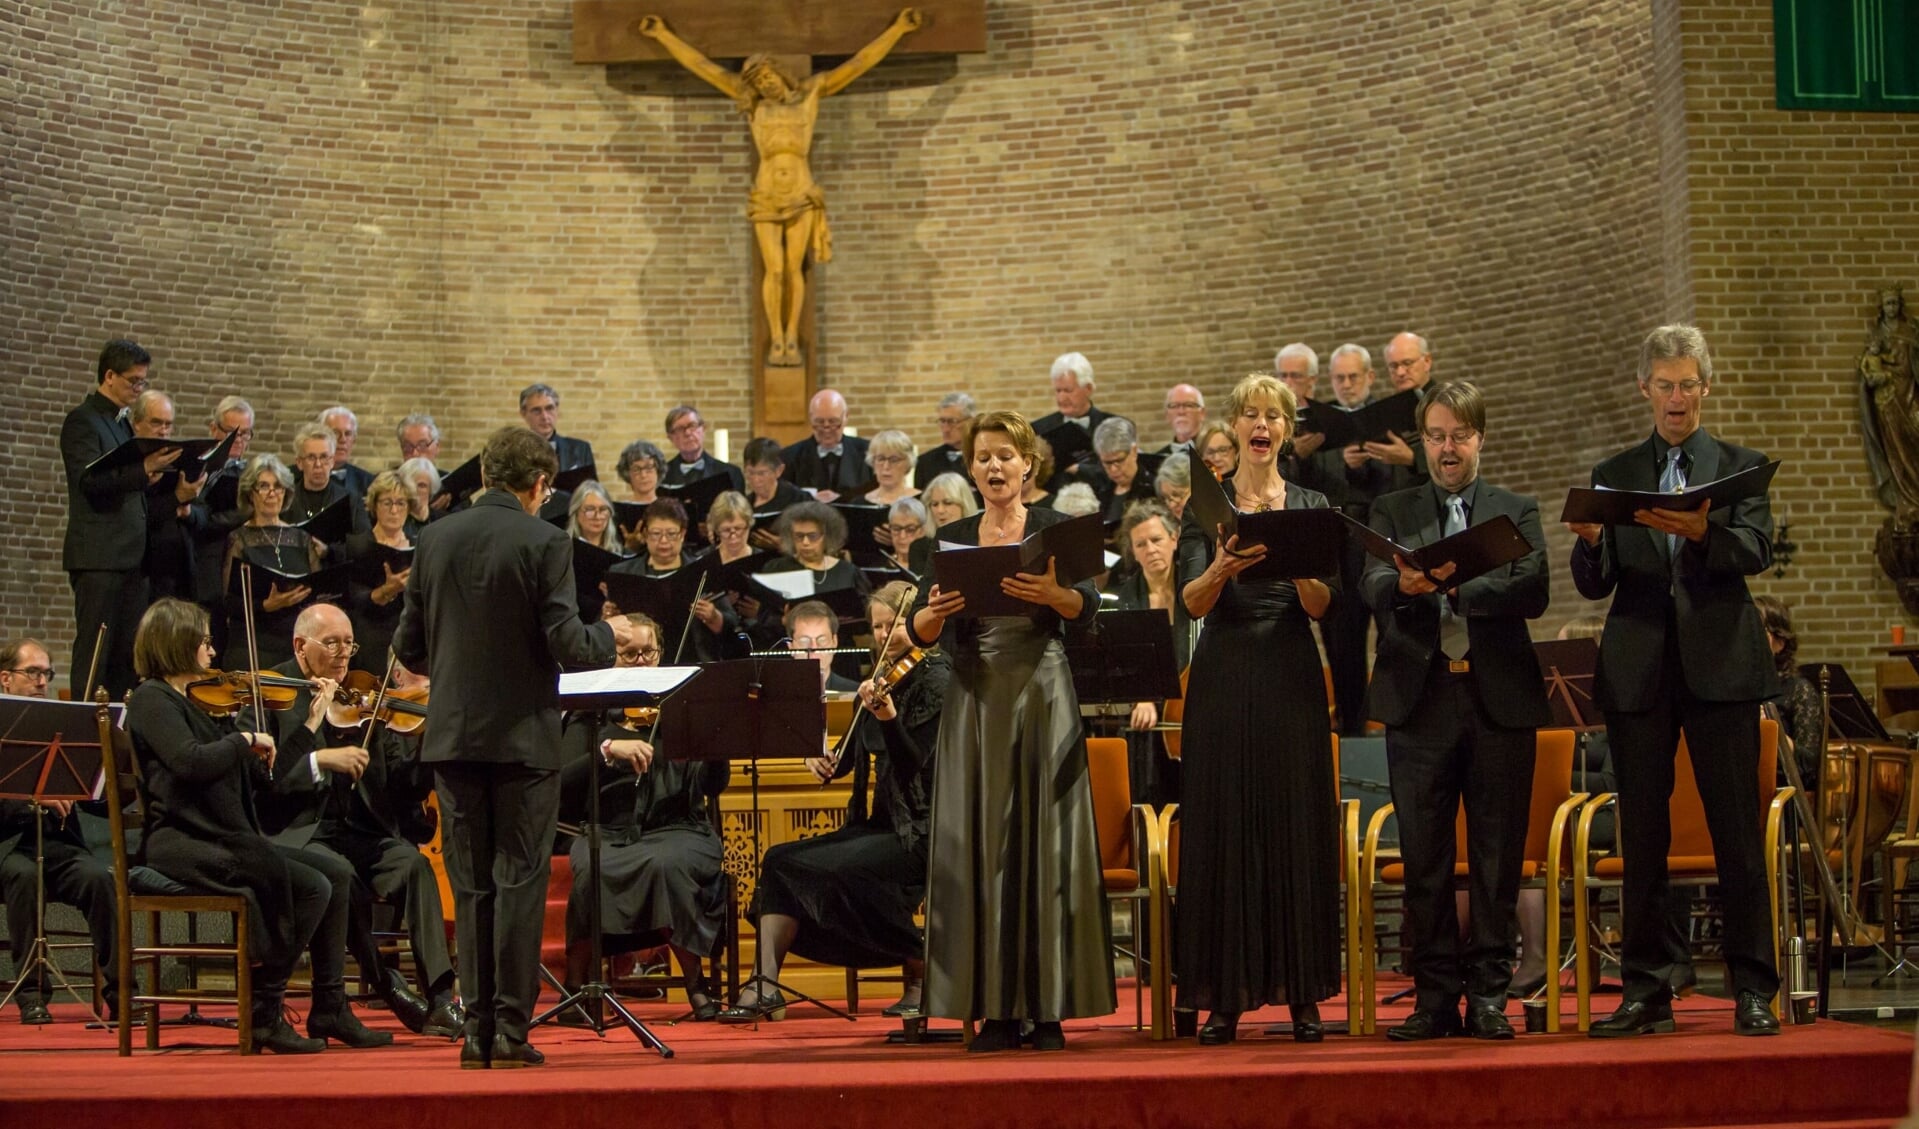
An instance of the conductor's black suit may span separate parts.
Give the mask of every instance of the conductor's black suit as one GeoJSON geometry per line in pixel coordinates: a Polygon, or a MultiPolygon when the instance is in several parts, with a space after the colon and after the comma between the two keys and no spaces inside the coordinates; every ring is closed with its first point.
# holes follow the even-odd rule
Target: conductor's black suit
{"type": "Polygon", "coordinates": [[[537,993],[539,951],[551,850],[556,825],[561,754],[557,677],[563,667],[610,666],[614,659],[613,631],[608,624],[583,625],[578,616],[569,540],[565,531],[527,514],[515,496],[496,487],[480,494],[469,509],[433,523],[419,536],[404,609],[392,645],[408,668],[429,673],[433,690],[422,761],[433,767],[443,817],[447,870],[456,900],[456,933],[470,1040],[498,1035],[523,1044],[537,993]]]}

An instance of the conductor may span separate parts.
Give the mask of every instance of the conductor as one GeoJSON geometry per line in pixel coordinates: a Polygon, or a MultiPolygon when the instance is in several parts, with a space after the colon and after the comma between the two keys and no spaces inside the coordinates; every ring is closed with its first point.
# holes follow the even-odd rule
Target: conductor
{"type": "Polygon", "coordinates": [[[557,464],[552,448],[529,429],[512,426],[490,435],[481,456],[483,491],[468,509],[430,525],[419,537],[404,610],[393,637],[394,652],[409,669],[429,674],[434,689],[422,759],[433,767],[444,825],[447,871],[456,902],[456,938],[468,1007],[460,1062],[463,1069],[522,1067],[545,1061],[527,1042],[529,1015],[537,995],[542,914],[557,816],[561,748],[557,677],[563,667],[611,666],[617,647],[637,646],[623,620],[586,626],[578,616],[569,540],[565,532],[535,516],[550,495],[557,464]]]}

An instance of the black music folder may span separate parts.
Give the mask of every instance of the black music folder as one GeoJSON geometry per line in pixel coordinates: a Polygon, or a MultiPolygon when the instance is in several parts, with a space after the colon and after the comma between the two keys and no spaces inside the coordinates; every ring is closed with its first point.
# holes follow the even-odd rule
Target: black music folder
{"type": "Polygon", "coordinates": [[[372,589],[386,583],[388,571],[397,574],[411,568],[414,558],[414,548],[396,549],[374,541],[368,550],[354,557],[348,563],[352,582],[372,589]]]}
{"type": "MultiPolygon", "coordinates": [[[[857,501],[836,501],[830,504],[846,523],[848,532],[845,548],[850,552],[857,552],[870,559],[879,551],[881,543],[875,539],[876,531],[889,524],[890,506],[857,501]]],[[[884,545],[890,550],[891,545],[890,536],[884,545]]]]}
{"type": "Polygon", "coordinates": [[[819,574],[805,568],[789,566],[781,569],[763,569],[746,577],[746,594],[778,613],[789,607],[808,601],[816,601],[826,604],[840,620],[842,637],[849,637],[853,632],[850,625],[863,625],[868,617],[865,599],[855,587],[844,585],[822,589],[817,586],[819,574]]]}
{"type": "Polygon", "coordinates": [[[753,578],[782,555],[772,550],[755,550],[730,563],[721,563],[717,551],[701,559],[709,573],[708,589],[738,595],[748,593],[753,578]]]}
{"type": "Polygon", "coordinates": [[[1094,463],[1091,430],[1069,421],[1065,421],[1049,430],[1037,433],[1039,437],[1046,440],[1051,449],[1056,474],[1091,459],[1094,463]]]}
{"type": "Polygon", "coordinates": [[[825,748],[825,712],[818,664],[812,661],[770,656],[709,663],[700,668],[700,675],[664,701],[659,724],[659,745],[668,758],[700,760],[753,760],[771,758],[802,758],[822,755],[825,748]]]}
{"type": "Polygon", "coordinates": [[[1416,430],[1416,412],[1419,402],[1418,393],[1412,389],[1376,400],[1350,412],[1343,409],[1337,403],[1308,400],[1301,405],[1296,431],[1302,434],[1315,433],[1324,435],[1323,448],[1341,448],[1385,438],[1388,433],[1410,435],[1416,430]]]}
{"type": "Polygon", "coordinates": [[[698,538],[696,526],[706,521],[712,505],[720,495],[732,489],[731,478],[723,472],[688,483],[659,485],[658,491],[659,497],[676,499],[686,509],[689,520],[689,537],[698,538]]]}
{"type": "Polygon", "coordinates": [[[1416,550],[1395,542],[1341,511],[1337,511],[1348,526],[1347,533],[1359,540],[1369,554],[1392,565],[1395,554],[1403,557],[1442,588],[1454,588],[1525,557],[1535,548],[1523,537],[1510,517],[1502,515],[1416,550]],[[1442,582],[1431,575],[1449,563],[1456,565],[1453,574],[1442,582]]]}
{"type": "Polygon", "coordinates": [[[177,471],[192,471],[189,481],[196,480],[210,466],[225,465],[238,432],[231,432],[222,437],[188,438],[164,438],[134,437],[96,458],[86,469],[90,472],[119,469],[126,466],[142,464],[149,455],[160,451],[177,450],[182,452],[169,469],[177,471]]]}
{"type": "Polygon", "coordinates": [[[351,498],[343,496],[324,506],[301,521],[290,523],[293,528],[301,529],[316,540],[329,545],[336,545],[344,541],[352,531],[351,498]]]}
{"type": "MultiPolygon", "coordinates": [[[[343,603],[347,598],[353,565],[349,562],[337,562],[306,573],[295,574],[262,564],[248,558],[242,558],[241,562],[252,574],[251,581],[255,603],[264,603],[276,585],[282,592],[303,586],[311,589],[310,602],[343,603]]],[[[230,588],[236,594],[240,592],[240,573],[236,570],[231,573],[230,588]]]]}
{"type": "Polygon", "coordinates": [[[480,455],[476,454],[442,477],[439,494],[450,496],[456,504],[482,489],[483,484],[480,467],[480,455]]]}
{"type": "Polygon", "coordinates": [[[1225,539],[1237,535],[1242,552],[1263,544],[1267,550],[1266,558],[1237,575],[1236,579],[1260,580],[1334,576],[1339,572],[1339,560],[1348,520],[1342,512],[1331,508],[1245,512],[1237,510],[1226,496],[1223,486],[1209,473],[1194,473],[1188,505],[1203,527],[1225,531],[1219,542],[1223,548],[1225,539]]]}
{"type": "MultiPolygon", "coordinates": [[[[612,566],[603,574],[608,597],[623,613],[644,613],[660,625],[663,647],[672,648],[679,638],[690,616],[696,593],[701,593],[705,572],[695,564],[687,565],[665,575],[647,576],[635,568],[630,560],[625,566],[612,566]]],[[[714,592],[704,590],[701,598],[712,599],[714,592]]]]}
{"type": "Polygon", "coordinates": [[[587,462],[576,466],[560,470],[553,477],[551,484],[556,492],[564,492],[570,494],[586,481],[598,481],[597,471],[594,463],[587,462]]]}
{"type": "Polygon", "coordinates": [[[612,567],[629,558],[578,538],[572,538],[571,542],[577,606],[582,621],[589,624],[600,621],[602,604],[609,598],[600,589],[612,567]]]}
{"type": "Polygon", "coordinates": [[[1086,580],[1104,571],[1104,526],[1099,514],[1087,514],[1047,527],[1027,536],[1018,545],[972,546],[942,543],[932,557],[934,578],[943,591],[961,591],[967,600],[961,617],[1033,615],[1036,606],[1004,594],[999,582],[1020,572],[1030,575],[1044,573],[1049,557],[1056,562],[1056,579],[1063,587],[1086,580]]]}
{"type": "Polygon", "coordinates": [[[1767,493],[1780,465],[1779,459],[1703,484],[1695,485],[1677,492],[1616,490],[1600,487],[1575,487],[1569,490],[1560,518],[1561,522],[1612,525],[1636,525],[1635,511],[1661,509],[1680,511],[1696,510],[1709,500],[1716,509],[1767,493]]]}

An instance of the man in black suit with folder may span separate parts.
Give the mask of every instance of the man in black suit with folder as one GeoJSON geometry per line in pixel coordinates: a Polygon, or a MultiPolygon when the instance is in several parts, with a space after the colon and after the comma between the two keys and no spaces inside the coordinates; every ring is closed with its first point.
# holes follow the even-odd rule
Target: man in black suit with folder
{"type": "Polygon", "coordinates": [[[104,346],[96,364],[96,389],[66,415],[61,431],[60,448],[68,492],[68,521],[63,544],[63,567],[68,573],[74,600],[76,632],[69,675],[72,698],[83,699],[100,626],[107,626],[98,677],[114,699],[121,699],[136,680],[132,662],[132,640],[147,603],[147,585],[141,568],[146,546],[146,487],[180,457],[178,449],[153,453],[140,462],[99,470],[88,470],[92,463],[134,437],[124,413],[147,385],[151,356],[131,340],[111,340],[104,346]]]}
{"type": "Polygon", "coordinates": [[[522,390],[519,397],[519,411],[527,427],[535,432],[554,452],[559,473],[595,464],[591,443],[581,439],[559,435],[556,431],[560,399],[556,389],[544,383],[535,383],[522,390]]]}
{"type": "Polygon", "coordinates": [[[617,646],[634,645],[626,619],[586,626],[578,616],[568,534],[535,517],[559,468],[551,447],[530,429],[506,428],[491,435],[480,458],[484,489],[469,508],[432,524],[421,533],[393,646],[402,664],[432,678],[433,697],[422,761],[433,766],[444,825],[447,869],[456,897],[456,936],[468,1012],[461,1061],[463,1069],[536,1065],[544,1058],[525,1041],[538,991],[539,948],[551,849],[556,826],[561,751],[557,677],[563,667],[611,666],[617,646]]]}
{"type": "Polygon", "coordinates": [[[812,435],[785,448],[782,454],[787,478],[796,487],[811,491],[819,501],[828,502],[857,491],[871,479],[867,458],[867,440],[845,434],[849,406],[838,390],[821,389],[809,402],[808,413],[812,435]]]}
{"type": "Polygon", "coordinates": [[[1478,479],[1478,464],[1486,427],[1482,395],[1470,382],[1437,385],[1420,406],[1418,431],[1433,476],[1428,483],[1380,497],[1371,505],[1371,528],[1401,545],[1417,549],[1505,516],[1533,549],[1517,561],[1454,585],[1452,563],[1426,573],[1399,556],[1392,563],[1369,556],[1361,586],[1379,627],[1378,649],[1367,700],[1370,716],[1387,725],[1387,760],[1406,876],[1406,915],[1416,996],[1415,1012],[1387,1035],[1397,1041],[1416,1041],[1462,1033],[1483,1039],[1511,1039],[1514,1031],[1503,1014],[1511,976],[1516,903],[1526,837],[1537,728],[1552,719],[1526,622],[1545,613],[1549,600],[1549,576],[1537,501],[1478,479]],[[1455,819],[1463,801],[1468,825],[1470,933],[1462,950],[1454,895],[1455,819]],[[1462,993],[1467,1004],[1463,1026],[1458,1008],[1462,993]]]}
{"type": "MultiPolygon", "coordinates": [[[[1773,955],[1757,764],[1760,704],[1775,686],[1766,634],[1745,580],[1769,567],[1773,529],[1768,498],[1761,492],[1726,507],[1638,510],[1634,526],[1577,525],[1571,564],[1577,590],[1587,599],[1611,598],[1595,682],[1595,698],[1604,711],[1618,780],[1623,876],[1622,1004],[1611,1016],[1592,1025],[1595,1038],[1674,1030],[1667,979],[1685,951],[1666,914],[1669,814],[1677,742],[1685,735],[1714,847],[1725,920],[1723,947],[1735,1000],[1735,1032],[1746,1035],[1776,1035],[1780,1026],[1768,1007],[1780,984],[1773,955]]],[[[1693,326],[1656,328],[1641,345],[1638,386],[1653,407],[1653,435],[1595,467],[1593,486],[1665,492],[1708,482],[1766,463],[1761,453],[1715,439],[1700,425],[1702,406],[1710,391],[1711,357],[1704,336],[1693,326]]]]}

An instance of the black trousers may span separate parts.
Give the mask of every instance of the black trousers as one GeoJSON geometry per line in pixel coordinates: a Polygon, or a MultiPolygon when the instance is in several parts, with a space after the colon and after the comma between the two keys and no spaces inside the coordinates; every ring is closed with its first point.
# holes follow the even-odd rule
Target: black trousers
{"type": "Polygon", "coordinates": [[[404,916],[421,984],[425,986],[428,995],[451,994],[454,976],[445,937],[445,918],[435,874],[425,855],[415,845],[393,837],[378,837],[338,825],[323,825],[305,850],[332,855],[352,875],[346,943],[366,979],[382,989],[386,981],[372,927],[373,899],[388,900],[404,894],[404,916]]]}
{"type": "MultiPolygon", "coordinates": [[[[307,949],[312,953],[312,973],[316,1002],[319,997],[323,974],[321,952],[333,947],[322,939],[322,924],[334,905],[330,880],[323,871],[311,865],[303,853],[277,849],[288,875],[288,905],[291,948],[263,962],[253,979],[253,1009],[255,1026],[268,1026],[279,1019],[287,983],[300,951],[307,949]]],[[[337,967],[331,975],[338,982],[337,967]]]]}
{"type": "Polygon", "coordinates": [[[1522,869],[1535,758],[1536,730],[1498,728],[1487,719],[1472,678],[1436,671],[1430,675],[1418,706],[1405,723],[1386,731],[1387,763],[1405,873],[1406,926],[1418,1007],[1436,1010],[1455,1009],[1462,993],[1473,1003],[1503,1007],[1512,972],[1518,887],[1522,869]],[[1454,889],[1457,848],[1455,822],[1462,803],[1466,812],[1470,931],[1462,951],[1454,889]]]}
{"type": "Polygon", "coordinates": [[[146,578],[138,571],[79,570],[68,573],[74,599],[76,633],[69,673],[70,694],[75,701],[83,700],[100,624],[107,625],[103,652],[97,682],[106,687],[112,700],[120,701],[137,681],[132,662],[133,642],[140,618],[148,606],[146,578]]]}
{"type": "Polygon", "coordinates": [[[1366,728],[1365,700],[1368,682],[1368,633],[1373,619],[1364,601],[1357,596],[1365,559],[1365,551],[1350,544],[1342,557],[1341,579],[1346,598],[1335,600],[1331,613],[1320,625],[1331,681],[1337,720],[1336,731],[1347,736],[1363,735],[1366,728]]]}
{"type": "MultiPolygon", "coordinates": [[[[96,963],[103,974],[106,998],[115,999],[117,982],[115,939],[116,905],[111,866],[82,845],[49,835],[44,844],[47,903],[63,903],[79,909],[87,922],[96,963]]],[[[26,960],[35,935],[38,892],[33,838],[29,836],[0,860],[0,895],[4,898],[10,953],[16,974],[26,960]]],[[[23,987],[16,998],[22,1003],[48,1001],[52,979],[43,969],[34,982],[23,987]]]]}
{"type": "Polygon", "coordinates": [[[296,904],[303,892],[310,898],[314,889],[309,882],[303,889],[301,871],[320,874],[328,885],[325,900],[321,902],[310,935],[309,951],[312,991],[316,1007],[344,1003],[344,975],[349,909],[353,879],[352,868],[336,855],[328,851],[275,845],[274,849],[289,862],[289,871],[294,873],[296,904]]]}
{"type": "Polygon", "coordinates": [[[1671,841],[1669,803],[1674,784],[1677,743],[1684,732],[1716,858],[1717,880],[1724,906],[1724,952],[1732,988],[1771,997],[1780,986],[1770,935],[1772,926],[1758,776],[1759,711],[1757,702],[1728,703],[1699,701],[1688,691],[1677,652],[1669,646],[1658,681],[1664,690],[1652,709],[1638,712],[1608,711],[1607,724],[1618,783],[1619,837],[1624,865],[1622,963],[1625,1001],[1664,1000],[1674,966],[1688,962],[1683,934],[1677,926],[1666,861],[1671,841]]]}
{"type": "Polygon", "coordinates": [[[559,772],[525,765],[441,762],[434,765],[442,817],[446,867],[456,902],[456,946],[467,972],[461,986],[467,1009],[467,1036],[502,1035],[523,1043],[538,993],[541,936],[560,789],[559,772]]]}

